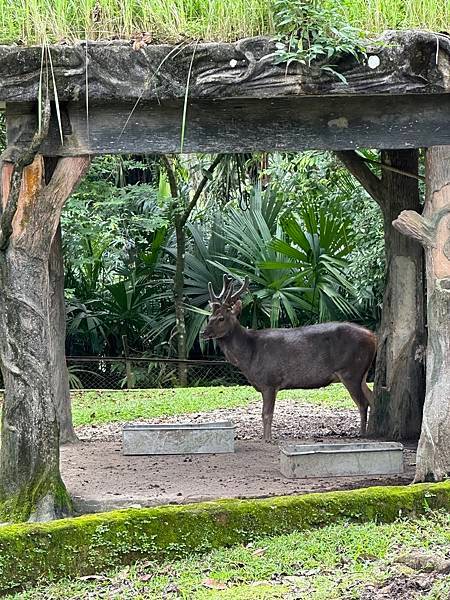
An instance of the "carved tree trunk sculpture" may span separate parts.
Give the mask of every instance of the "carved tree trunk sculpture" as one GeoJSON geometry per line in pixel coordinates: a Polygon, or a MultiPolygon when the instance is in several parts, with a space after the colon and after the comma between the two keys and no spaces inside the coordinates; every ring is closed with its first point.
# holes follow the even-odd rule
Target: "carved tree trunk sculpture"
{"type": "Polygon", "coordinates": [[[337,155],[379,205],[383,213],[386,263],[386,281],[381,324],[378,333],[379,337],[374,386],[374,404],[369,421],[369,434],[378,437],[388,437],[394,439],[416,439],[420,432],[423,402],[425,393],[424,352],[426,341],[424,315],[423,251],[413,240],[402,235],[392,227],[393,220],[405,209],[420,210],[417,174],[418,170],[418,155],[416,150],[389,150],[382,153],[382,178],[378,178],[367,166],[359,155],[353,152],[338,152],[337,155]]]}
{"type": "Polygon", "coordinates": [[[70,500],[60,476],[59,465],[59,430],[56,399],[57,387],[53,371],[57,364],[54,359],[57,348],[53,338],[50,273],[49,264],[51,249],[63,205],[87,169],[90,160],[85,157],[61,158],[48,184],[44,184],[44,162],[42,156],[36,154],[34,160],[23,161],[22,168],[4,162],[2,168],[2,205],[0,240],[0,358],[5,387],[0,458],[0,515],[6,520],[45,520],[66,514],[70,509],[70,500]]]}
{"type": "Polygon", "coordinates": [[[413,211],[403,211],[393,224],[395,228],[406,235],[420,241],[425,250],[427,273],[427,312],[428,330],[426,392],[421,433],[417,455],[417,464],[415,481],[424,481],[428,479],[442,480],[448,471],[450,464],[450,447],[448,442],[450,435],[450,146],[436,146],[428,149],[426,155],[426,202],[422,216],[413,211]]]}

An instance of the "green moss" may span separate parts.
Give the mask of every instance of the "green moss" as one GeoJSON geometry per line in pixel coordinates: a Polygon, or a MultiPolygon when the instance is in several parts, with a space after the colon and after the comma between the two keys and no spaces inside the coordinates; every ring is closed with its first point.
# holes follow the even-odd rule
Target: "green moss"
{"type": "Polygon", "coordinates": [[[24,487],[15,495],[0,503],[0,522],[21,522],[29,520],[36,511],[41,501],[49,495],[53,498],[54,510],[55,514],[61,517],[70,515],[73,511],[73,506],[72,501],[59,474],[49,478],[48,472],[36,478],[35,482],[24,487]]]}
{"type": "Polygon", "coordinates": [[[370,521],[391,522],[401,516],[416,516],[430,509],[450,507],[450,482],[436,484],[423,484],[404,487],[376,487],[352,491],[313,494],[258,500],[228,500],[183,506],[169,506],[145,509],[132,509],[32,525],[25,524],[0,527],[0,591],[23,586],[44,578],[48,581],[62,577],[98,572],[113,565],[129,563],[141,558],[149,558],[159,560],[175,558],[250,541],[265,535],[278,535],[318,527],[341,520],[360,522],[370,521]]]}

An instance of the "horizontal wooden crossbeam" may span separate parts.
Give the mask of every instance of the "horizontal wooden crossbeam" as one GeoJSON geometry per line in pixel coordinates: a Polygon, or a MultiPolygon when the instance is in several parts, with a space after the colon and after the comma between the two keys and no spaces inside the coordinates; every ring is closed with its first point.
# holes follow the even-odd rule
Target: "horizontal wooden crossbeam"
{"type": "MultiPolygon", "coordinates": [[[[64,143],[61,144],[59,125],[54,115],[48,137],[42,147],[42,153],[51,156],[72,156],[81,154],[174,153],[180,152],[225,153],[257,151],[298,151],[310,149],[344,150],[363,147],[376,148],[410,148],[441,144],[450,144],[450,94],[437,94],[432,96],[424,95],[390,96],[290,98],[279,99],[205,100],[189,101],[183,145],[181,137],[183,116],[183,102],[144,103],[135,108],[130,104],[91,105],[89,112],[89,124],[84,106],[78,103],[68,103],[61,107],[64,143]]],[[[25,105],[9,104],[7,108],[8,138],[9,152],[13,153],[28,145],[38,124],[33,105],[24,110],[25,105]]]]}

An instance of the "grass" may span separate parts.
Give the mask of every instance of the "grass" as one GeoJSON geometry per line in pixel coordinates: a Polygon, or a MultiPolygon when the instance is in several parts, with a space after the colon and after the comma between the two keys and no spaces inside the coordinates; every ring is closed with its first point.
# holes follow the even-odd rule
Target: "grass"
{"type": "MultiPolygon", "coordinates": [[[[361,525],[343,523],[327,526],[318,530],[304,531],[272,538],[263,538],[252,544],[217,550],[203,556],[157,564],[150,561],[136,563],[131,566],[92,577],[61,581],[55,584],[40,587],[12,596],[17,600],[94,598],[137,599],[158,599],[176,597],[199,600],[215,599],[219,598],[225,600],[287,598],[326,600],[360,598],[365,586],[381,585],[391,577],[406,576],[406,580],[417,577],[416,570],[396,561],[400,557],[409,556],[412,551],[419,550],[435,557],[448,557],[450,553],[450,515],[443,512],[430,512],[424,517],[414,520],[401,520],[391,524],[368,523],[361,525]]],[[[437,600],[450,597],[450,575],[438,575],[434,581],[431,591],[421,597],[437,600]]],[[[416,597],[412,594],[401,597],[416,597]]]]}
{"type": "MultiPolygon", "coordinates": [[[[108,392],[73,392],[72,403],[74,426],[153,418],[197,412],[205,412],[222,408],[246,407],[253,402],[261,402],[261,395],[251,387],[243,386],[212,387],[118,391],[108,392]]],[[[340,384],[335,384],[319,390],[291,390],[278,393],[278,399],[289,399],[305,403],[338,408],[356,408],[344,387],[340,384]]]]}
{"type": "MultiPolygon", "coordinates": [[[[116,37],[128,39],[138,32],[149,32],[154,40],[175,42],[181,39],[198,39],[227,41],[258,34],[274,34],[273,6],[271,0],[234,0],[227,2],[220,0],[0,0],[0,42],[7,43],[20,41],[25,44],[40,43],[44,40],[54,41],[85,39],[102,39],[116,37]]],[[[391,28],[419,28],[440,31],[447,31],[450,20],[450,0],[438,2],[430,0],[339,0],[349,22],[370,33],[375,33],[391,28]]],[[[333,0],[320,0],[325,3],[333,0]]]]}
{"type": "Polygon", "coordinates": [[[273,31],[270,3],[265,0],[234,0],[228,3],[221,0],[0,0],[0,39],[4,42],[10,42],[19,39],[28,44],[47,38],[56,41],[64,39],[102,39],[117,36],[121,38],[129,38],[138,32],[149,32],[156,41],[178,41],[186,37],[192,39],[221,39],[226,40],[273,31]]]}
{"type": "Polygon", "coordinates": [[[404,29],[413,28],[447,32],[450,20],[450,0],[443,0],[436,2],[429,0],[340,0],[349,21],[354,25],[370,32],[379,32],[389,29],[404,29]]]}

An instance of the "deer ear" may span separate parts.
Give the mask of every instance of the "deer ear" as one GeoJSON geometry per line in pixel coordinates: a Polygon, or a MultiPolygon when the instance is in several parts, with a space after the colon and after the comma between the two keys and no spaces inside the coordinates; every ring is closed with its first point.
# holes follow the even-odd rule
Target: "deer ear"
{"type": "Polygon", "coordinates": [[[242,303],[240,299],[238,299],[234,304],[231,311],[233,315],[238,316],[240,315],[242,308],[242,303]]]}

